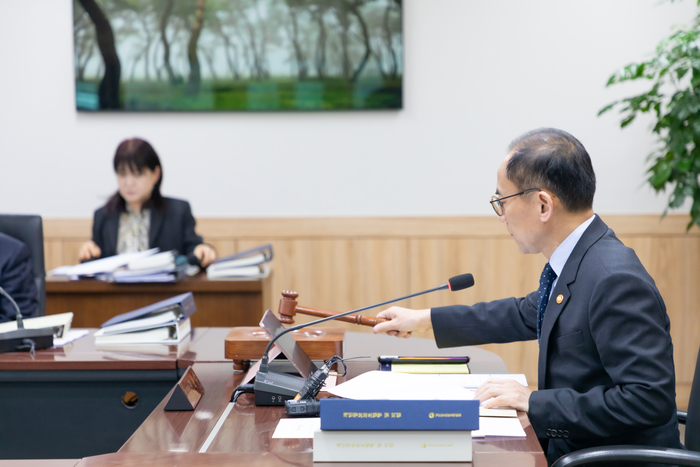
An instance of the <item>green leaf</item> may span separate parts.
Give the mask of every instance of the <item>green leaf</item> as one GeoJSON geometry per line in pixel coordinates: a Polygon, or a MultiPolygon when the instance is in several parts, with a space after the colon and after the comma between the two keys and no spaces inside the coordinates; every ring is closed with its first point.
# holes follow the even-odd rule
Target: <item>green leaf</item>
{"type": "Polygon", "coordinates": [[[597,116],[599,116],[606,112],[607,112],[613,108],[618,102],[617,101],[608,105],[603,108],[598,112],[597,116]]]}
{"type": "Polygon", "coordinates": [[[634,119],[636,115],[632,115],[626,118],[621,122],[620,127],[623,128],[630,124],[634,119]]]}

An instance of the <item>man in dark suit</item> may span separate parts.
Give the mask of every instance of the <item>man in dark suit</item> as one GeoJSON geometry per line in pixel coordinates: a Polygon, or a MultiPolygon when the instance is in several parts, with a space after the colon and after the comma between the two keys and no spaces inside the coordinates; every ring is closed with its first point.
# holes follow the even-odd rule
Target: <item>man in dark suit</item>
{"type": "Polygon", "coordinates": [[[540,279],[540,288],[523,298],[511,298],[467,306],[452,306],[421,310],[410,310],[394,307],[377,314],[392,320],[377,325],[374,330],[402,337],[410,336],[411,331],[433,329],[438,347],[500,343],[539,339],[538,391],[533,391],[513,381],[489,381],[478,389],[476,395],[485,407],[507,405],[527,412],[536,434],[540,438],[550,463],[566,453],[588,447],[621,444],[636,444],[680,448],[675,399],[675,376],[669,318],[657,287],[632,250],[624,246],[592,209],[595,176],[588,153],[578,140],[562,130],[541,129],[527,133],[514,141],[497,174],[497,191],[491,202],[500,220],[506,224],[521,253],[541,253],[549,260],[540,279]]]}
{"type": "MultiPolygon", "coordinates": [[[[23,317],[31,317],[35,315],[38,305],[37,290],[32,274],[31,254],[28,248],[23,242],[0,232],[0,286],[14,299],[21,311],[23,317]]],[[[0,323],[15,319],[16,315],[15,308],[7,298],[0,296],[0,323]]]]}

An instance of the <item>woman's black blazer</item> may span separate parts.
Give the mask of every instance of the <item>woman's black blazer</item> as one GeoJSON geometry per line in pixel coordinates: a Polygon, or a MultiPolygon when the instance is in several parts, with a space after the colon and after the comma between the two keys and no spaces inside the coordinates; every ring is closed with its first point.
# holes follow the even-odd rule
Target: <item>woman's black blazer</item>
{"type": "MultiPolygon", "coordinates": [[[[192,252],[197,245],[202,243],[203,239],[195,233],[195,220],[191,212],[190,204],[186,201],[170,198],[164,198],[164,205],[162,209],[151,208],[151,215],[149,237],[149,248],[157,247],[162,251],[176,250],[181,254],[187,255],[192,252]]],[[[116,255],[120,213],[103,207],[94,212],[93,233],[93,240],[102,251],[101,258],[116,255]]]]}

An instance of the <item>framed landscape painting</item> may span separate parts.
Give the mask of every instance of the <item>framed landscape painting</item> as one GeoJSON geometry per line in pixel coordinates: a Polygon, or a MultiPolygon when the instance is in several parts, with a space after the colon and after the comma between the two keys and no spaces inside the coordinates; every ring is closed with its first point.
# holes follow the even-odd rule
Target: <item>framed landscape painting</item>
{"type": "Polygon", "coordinates": [[[403,45],[401,0],[74,0],[74,61],[77,110],[84,111],[195,111],[402,109],[403,45]]]}

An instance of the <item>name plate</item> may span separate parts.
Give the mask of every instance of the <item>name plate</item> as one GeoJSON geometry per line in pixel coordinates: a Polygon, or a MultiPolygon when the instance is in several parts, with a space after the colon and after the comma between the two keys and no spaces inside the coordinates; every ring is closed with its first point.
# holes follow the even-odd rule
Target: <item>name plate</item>
{"type": "Polygon", "coordinates": [[[199,403],[204,392],[204,388],[191,366],[185,372],[181,378],[177,383],[169,399],[164,408],[167,411],[193,411],[199,403]]]}

